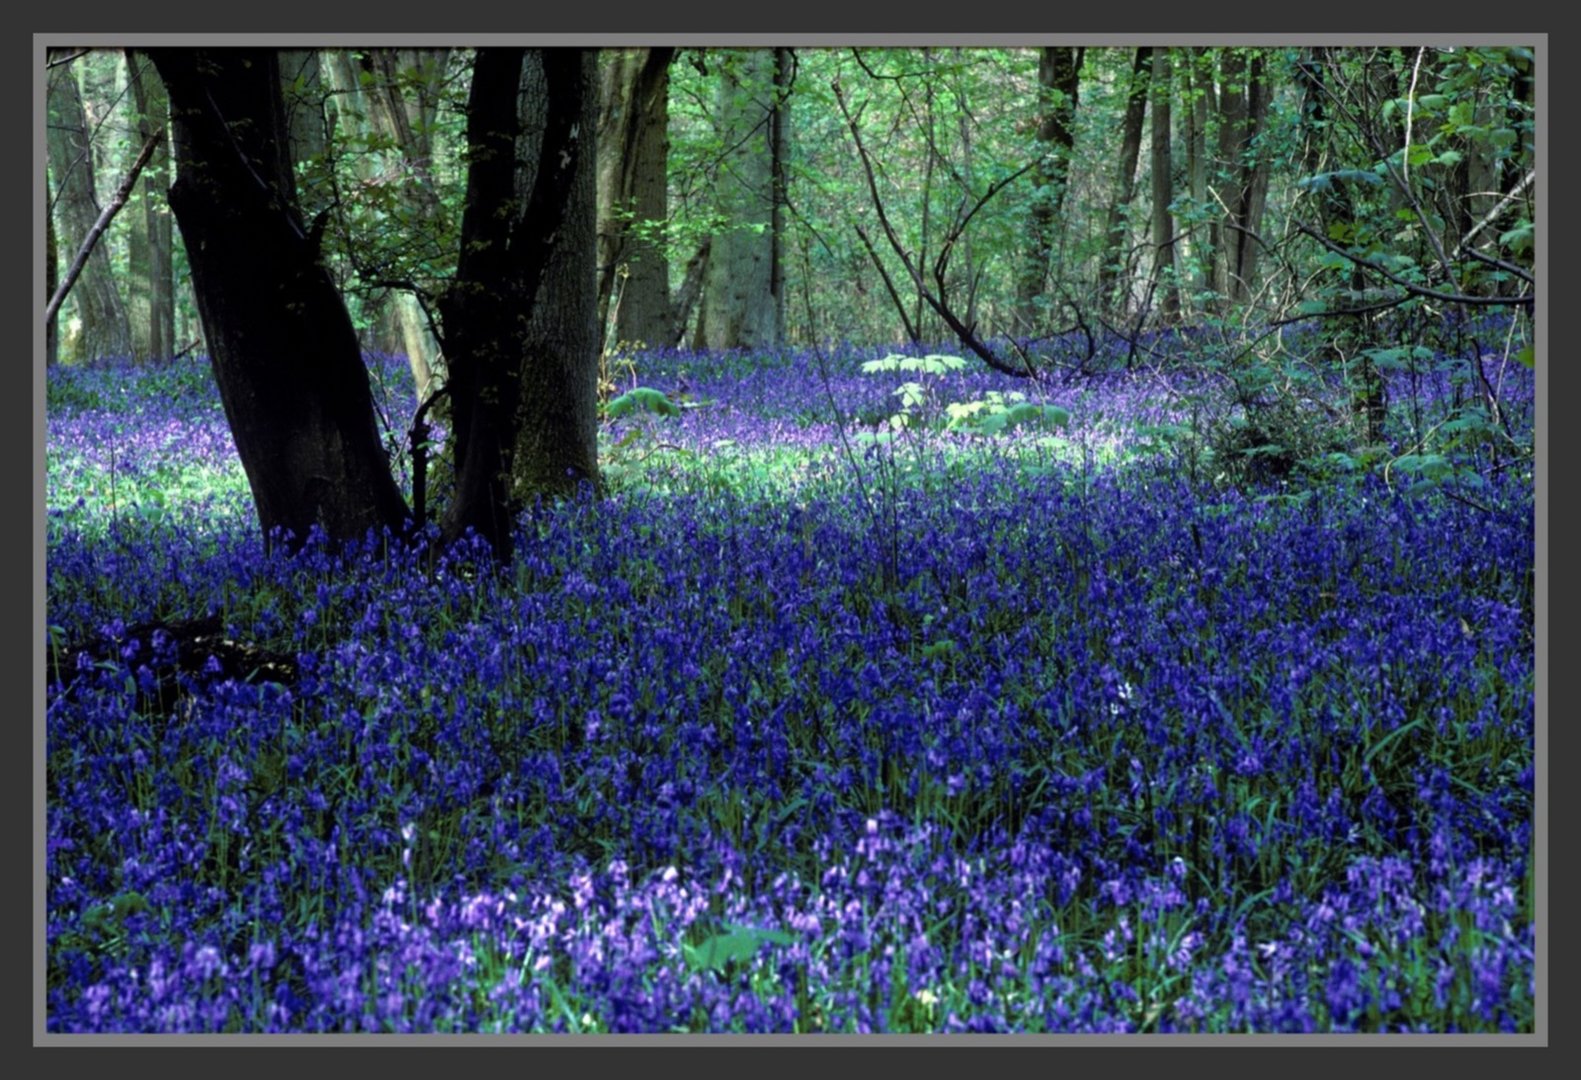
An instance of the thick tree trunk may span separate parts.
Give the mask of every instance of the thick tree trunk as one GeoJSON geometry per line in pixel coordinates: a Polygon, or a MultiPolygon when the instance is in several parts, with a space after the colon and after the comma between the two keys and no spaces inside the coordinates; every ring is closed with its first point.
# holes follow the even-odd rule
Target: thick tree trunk
{"type": "MultiPolygon", "coordinates": [[[[525,338],[519,366],[521,393],[513,468],[512,500],[523,504],[540,494],[555,496],[574,492],[583,482],[599,485],[597,457],[597,382],[599,351],[597,315],[595,141],[590,139],[573,164],[562,219],[525,338]]],[[[546,66],[530,53],[523,74],[524,162],[537,163],[549,128],[550,93],[546,66]]],[[[557,77],[569,87],[561,93],[564,108],[577,110],[570,118],[580,132],[596,130],[596,50],[587,49],[576,62],[556,57],[567,69],[557,77]],[[574,82],[579,97],[573,97],[569,85],[574,82]]],[[[529,167],[522,181],[531,189],[536,171],[529,167]]],[[[668,289],[664,281],[663,306],[668,309],[668,289]]]]}
{"type": "Polygon", "coordinates": [[[721,60],[716,118],[723,144],[730,149],[722,164],[716,188],[718,210],[728,221],[727,228],[713,237],[706,273],[698,336],[708,349],[771,346],[780,339],[773,294],[772,181],[772,152],[769,143],[772,95],[772,49],[750,49],[732,53],[721,60]]]}
{"type": "Polygon", "coordinates": [[[1046,311],[1037,303],[1045,288],[1056,239],[1056,225],[1063,202],[1074,141],[1074,116],[1078,100],[1079,78],[1084,52],[1081,48],[1043,47],[1039,60],[1039,117],[1037,131],[1038,163],[1033,172],[1036,188],[1033,194],[1029,244],[1025,251],[1017,281],[1016,308],[1019,325],[1029,332],[1045,320],[1046,311]]]}
{"type": "Polygon", "coordinates": [[[178,174],[168,197],[181,229],[216,381],[265,536],[284,528],[299,545],[316,524],[333,540],[360,539],[369,529],[399,528],[408,515],[377,432],[367,374],[347,311],[295,207],[293,178],[277,56],[273,50],[175,48],[148,51],[169,92],[178,174]]]}
{"type": "Polygon", "coordinates": [[[439,301],[449,362],[456,484],[442,527],[447,538],[474,531],[502,555],[510,553],[517,507],[531,492],[569,493],[585,482],[599,483],[596,456],[596,330],[594,169],[596,68],[591,50],[497,48],[478,51],[469,102],[467,137],[471,152],[456,278],[439,301]],[[556,331],[572,335],[568,343],[546,339],[556,331]],[[579,338],[575,320],[586,322],[579,338]]]}
{"type": "Polygon", "coordinates": [[[133,336],[133,353],[139,360],[168,359],[174,354],[174,306],[171,215],[164,196],[170,182],[168,133],[169,105],[163,85],[144,57],[127,53],[129,82],[138,118],[139,139],[157,138],[158,143],[141,182],[141,208],[132,218],[130,251],[129,312],[133,336]]]}
{"type": "Polygon", "coordinates": [[[1151,175],[1152,201],[1152,232],[1154,248],[1154,266],[1162,314],[1171,318],[1179,313],[1179,295],[1175,272],[1173,221],[1170,208],[1173,197],[1171,141],[1171,116],[1172,72],[1169,49],[1159,48],[1152,59],[1151,175]]]}
{"type": "Polygon", "coordinates": [[[1138,47],[1136,51],[1126,98],[1126,108],[1122,128],[1122,139],[1113,198],[1110,205],[1100,262],[1098,291],[1100,303],[1107,307],[1115,301],[1117,292],[1125,287],[1125,268],[1121,263],[1127,239],[1126,218],[1135,192],[1135,176],[1139,158],[1153,51],[1153,47],[1138,47]]]}
{"type": "Polygon", "coordinates": [[[665,247],[637,233],[668,218],[667,183],[669,68],[674,48],[619,49],[608,54],[600,93],[597,213],[598,245],[598,324],[601,334],[609,327],[611,302],[615,304],[613,335],[616,342],[666,344],[672,317],[665,247]]]}
{"type": "MultiPolygon", "coordinates": [[[[86,116],[77,80],[76,63],[55,67],[48,72],[47,107],[47,144],[51,170],[56,180],[59,239],[68,252],[78,251],[101,215],[95,191],[95,169],[86,116]]],[[[127,313],[111,273],[109,257],[104,245],[95,246],[70,294],[81,322],[81,332],[68,352],[70,359],[82,360],[133,355],[131,332],[127,313]]]]}

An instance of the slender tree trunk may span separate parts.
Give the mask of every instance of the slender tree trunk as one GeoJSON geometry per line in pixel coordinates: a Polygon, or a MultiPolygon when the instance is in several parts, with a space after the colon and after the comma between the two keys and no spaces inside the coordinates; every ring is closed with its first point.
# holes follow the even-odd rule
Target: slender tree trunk
{"type": "Polygon", "coordinates": [[[784,263],[785,208],[787,204],[790,137],[790,94],[794,59],[791,49],[778,47],[774,52],[774,78],[770,133],[771,163],[771,232],[770,287],[774,308],[774,343],[784,340],[786,307],[784,263]]]}
{"type": "Polygon", "coordinates": [[[1239,210],[1241,229],[1237,233],[1239,291],[1235,299],[1243,301],[1250,298],[1258,282],[1258,265],[1262,247],[1258,239],[1265,207],[1270,175],[1268,155],[1262,144],[1267,125],[1267,111],[1272,96],[1264,53],[1253,53],[1249,66],[1247,96],[1248,103],[1247,134],[1243,155],[1242,184],[1243,197],[1239,210]]]}
{"type": "MultiPolygon", "coordinates": [[[[78,83],[75,62],[51,69],[48,73],[47,107],[48,115],[47,149],[57,185],[56,209],[61,240],[68,251],[77,252],[101,214],[95,191],[95,169],[86,116],[78,83]]],[[[103,244],[95,246],[71,293],[81,324],[81,333],[69,351],[70,359],[89,360],[105,357],[127,357],[133,353],[129,319],[111,272],[109,257],[103,244]]]]}
{"type": "MultiPolygon", "coordinates": [[[[46,296],[53,296],[57,288],[59,275],[58,254],[54,224],[54,214],[50,208],[53,201],[49,171],[46,166],[46,246],[45,250],[46,296]]],[[[58,361],[58,311],[49,315],[46,321],[46,366],[52,366],[58,361]]]]}
{"type": "Polygon", "coordinates": [[[1199,294],[1212,288],[1214,262],[1216,255],[1214,231],[1202,224],[1208,214],[1210,159],[1208,149],[1208,128],[1213,89],[1211,74],[1211,58],[1203,47],[1191,47],[1185,54],[1189,60],[1189,85],[1191,98],[1187,111],[1188,125],[1187,145],[1188,163],[1188,188],[1193,210],[1192,217],[1193,229],[1189,243],[1194,267],[1193,286],[1199,294]]]}
{"type": "Polygon", "coordinates": [[[730,149],[723,160],[716,189],[718,210],[730,224],[713,237],[702,301],[700,335],[708,349],[770,346],[779,341],[772,287],[774,247],[771,228],[773,215],[771,125],[773,49],[749,49],[730,53],[721,63],[716,115],[724,145],[730,149]]]}
{"type": "Polygon", "coordinates": [[[127,53],[128,77],[138,118],[139,140],[157,137],[159,142],[141,180],[141,209],[132,217],[129,294],[134,354],[138,359],[169,359],[174,353],[174,305],[171,216],[164,197],[170,183],[168,137],[169,107],[163,84],[144,58],[127,53]]]}
{"type": "Polygon", "coordinates": [[[1124,279],[1125,268],[1121,262],[1127,239],[1126,221],[1135,190],[1135,176],[1139,158],[1153,51],[1152,47],[1139,47],[1135,51],[1132,73],[1126,96],[1126,109],[1122,126],[1122,138],[1113,198],[1110,205],[1100,261],[1098,291],[1100,303],[1107,307],[1115,301],[1116,292],[1128,287],[1124,279]]]}
{"type": "Polygon", "coordinates": [[[1172,72],[1168,48],[1159,48],[1152,58],[1151,176],[1152,184],[1152,230],[1154,246],[1154,272],[1157,276],[1162,312],[1166,318],[1179,315],[1179,296],[1174,269],[1173,221],[1170,210],[1172,199],[1171,118],[1172,72]]]}
{"type": "Polygon", "coordinates": [[[169,92],[178,174],[168,196],[181,230],[220,395],[266,538],[280,527],[299,545],[316,524],[333,540],[360,539],[369,529],[398,528],[408,515],[379,439],[366,368],[346,309],[297,210],[277,55],[273,49],[149,49],[149,53],[169,92]]]}
{"type": "Polygon", "coordinates": [[[1037,302],[1043,294],[1055,245],[1056,227],[1064,197],[1074,140],[1074,120],[1084,49],[1052,46],[1042,48],[1039,60],[1039,120],[1037,130],[1038,164],[1034,171],[1036,188],[1033,194],[1029,244],[1025,251],[1017,283],[1016,306],[1018,321],[1029,332],[1045,320],[1045,310],[1037,302]]]}

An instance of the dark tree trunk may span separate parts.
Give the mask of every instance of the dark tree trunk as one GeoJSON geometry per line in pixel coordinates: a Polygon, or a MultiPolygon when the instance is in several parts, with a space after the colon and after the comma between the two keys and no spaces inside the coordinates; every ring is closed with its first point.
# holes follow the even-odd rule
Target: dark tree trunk
{"type": "Polygon", "coordinates": [[[276,529],[288,530],[298,546],[316,524],[333,540],[359,539],[370,529],[399,528],[408,514],[380,442],[367,375],[354,329],[329,274],[318,260],[317,237],[305,228],[297,211],[277,55],[272,49],[150,49],[149,54],[169,91],[178,174],[168,196],[183,236],[198,306],[221,398],[266,538],[276,529]]]}
{"type": "Polygon", "coordinates": [[[1211,290],[1215,255],[1213,230],[1203,226],[1204,216],[1208,214],[1209,186],[1208,122],[1213,94],[1211,59],[1203,47],[1191,47],[1184,52],[1189,60],[1189,86],[1190,100],[1187,110],[1187,137],[1186,141],[1188,190],[1192,205],[1193,230],[1188,242],[1194,269],[1193,278],[1194,287],[1199,293],[1211,290]]]}
{"type": "Polygon", "coordinates": [[[572,313],[538,316],[553,255],[569,245],[571,262],[562,269],[588,278],[578,305],[592,335],[596,309],[592,180],[594,58],[589,50],[573,49],[526,50],[504,47],[478,50],[468,108],[469,167],[456,280],[439,300],[449,361],[456,487],[442,525],[446,536],[455,539],[471,529],[503,556],[510,552],[516,507],[527,490],[567,493],[585,481],[598,482],[596,455],[596,349],[545,348],[540,328],[574,317],[572,313]],[[523,113],[542,117],[540,131],[523,122],[523,113]]]}
{"type": "Polygon", "coordinates": [[[1174,268],[1173,222],[1170,207],[1173,197],[1172,176],[1171,125],[1172,72],[1168,48],[1160,48],[1153,57],[1151,82],[1152,90],[1151,178],[1152,198],[1152,230],[1154,249],[1154,269],[1163,316],[1172,317],[1179,313],[1179,295],[1174,268]]]}
{"type": "MultiPolygon", "coordinates": [[[[102,212],[96,197],[94,160],[75,64],[65,64],[48,71],[47,108],[47,145],[52,173],[55,177],[59,238],[68,252],[78,252],[102,212]]],[[[81,335],[69,351],[70,357],[83,360],[130,356],[133,351],[128,317],[111,272],[108,253],[103,245],[95,245],[70,294],[81,320],[81,335]]]]}
{"type": "MultiPolygon", "coordinates": [[[[54,214],[50,208],[52,202],[50,177],[46,166],[46,245],[45,250],[46,296],[53,296],[57,288],[59,275],[59,259],[54,224],[54,214]]],[[[58,311],[49,315],[46,321],[46,366],[52,366],[58,361],[58,311]]]]}
{"type": "Polygon", "coordinates": [[[1021,326],[1029,331],[1044,320],[1037,299],[1043,294],[1055,245],[1057,220],[1063,203],[1074,142],[1074,116],[1078,101],[1079,77],[1085,49],[1065,47],[1044,47],[1040,54],[1038,77],[1039,91],[1039,115],[1037,131],[1038,163],[1033,171],[1036,187],[1032,197],[1030,236],[1017,282],[1016,309],[1021,326]]]}
{"type": "Polygon", "coordinates": [[[1099,301],[1106,307],[1113,303],[1117,292],[1125,287],[1125,268],[1121,263],[1127,239],[1126,218],[1135,192],[1135,176],[1139,158],[1153,51],[1152,47],[1138,47],[1136,51],[1127,95],[1114,197],[1110,205],[1099,272],[1099,301]]]}
{"type": "Polygon", "coordinates": [[[785,333],[785,312],[786,308],[784,262],[785,208],[787,204],[788,184],[790,105],[789,98],[794,59],[789,48],[776,48],[774,52],[774,92],[770,131],[771,169],[771,228],[770,291],[774,304],[775,343],[782,341],[785,333]]]}
{"type": "MultiPolygon", "coordinates": [[[[520,506],[538,495],[554,496],[574,493],[582,483],[600,484],[597,460],[597,383],[599,348],[597,316],[595,142],[590,138],[572,163],[561,221],[525,339],[519,364],[521,396],[513,468],[512,503],[520,506]]],[[[579,133],[596,130],[596,50],[587,49],[578,61],[558,56],[540,63],[536,53],[529,54],[523,72],[524,186],[530,191],[545,140],[550,137],[548,70],[561,62],[559,101],[563,108],[580,110],[569,116],[579,133]]],[[[667,281],[662,296],[668,309],[667,281]]]]}
{"type": "Polygon", "coordinates": [[[141,180],[141,212],[134,215],[130,249],[131,277],[129,288],[134,355],[139,359],[169,359],[174,353],[174,308],[171,217],[163,195],[169,186],[169,103],[162,83],[143,57],[129,52],[127,58],[129,81],[138,115],[139,139],[158,138],[158,144],[141,180]]]}

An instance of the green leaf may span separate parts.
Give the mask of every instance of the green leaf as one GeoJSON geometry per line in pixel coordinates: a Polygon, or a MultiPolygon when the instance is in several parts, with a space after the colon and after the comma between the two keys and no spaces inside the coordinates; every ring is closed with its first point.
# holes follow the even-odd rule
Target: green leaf
{"type": "Polygon", "coordinates": [[[1520,363],[1529,368],[1534,368],[1535,364],[1535,354],[1532,346],[1527,346],[1518,351],[1516,358],[1520,363]]]}
{"type": "Polygon", "coordinates": [[[761,928],[730,926],[725,933],[715,935],[696,945],[683,944],[683,953],[688,966],[695,971],[709,970],[722,973],[730,962],[740,963],[751,959],[765,943],[788,945],[794,943],[795,937],[782,931],[761,928]]]}
{"type": "Polygon", "coordinates": [[[620,418],[636,412],[646,412],[664,416],[679,416],[682,410],[662,392],[656,389],[647,387],[637,387],[609,401],[605,407],[605,415],[611,418],[620,418]]]}

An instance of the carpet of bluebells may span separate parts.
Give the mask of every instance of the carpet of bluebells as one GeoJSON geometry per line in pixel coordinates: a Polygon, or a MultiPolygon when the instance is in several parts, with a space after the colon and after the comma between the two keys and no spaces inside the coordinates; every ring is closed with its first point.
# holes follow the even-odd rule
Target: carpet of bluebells
{"type": "MultiPolygon", "coordinates": [[[[1490,470],[1470,499],[1375,468],[1260,487],[1215,483],[1150,433],[1178,431],[1189,370],[1057,375],[1034,391],[1068,411],[1068,424],[989,437],[884,421],[1027,387],[976,368],[916,378],[861,369],[888,349],[840,348],[823,357],[642,353],[614,377],[663,390],[679,415],[637,412],[604,424],[609,496],[531,508],[510,566],[433,542],[265,550],[206,362],[51,370],[47,435],[47,1027],[54,1032],[1128,1032],[1529,1031],[1533,1028],[1534,500],[1530,465],[1490,470]],[[133,629],[214,615],[231,638],[295,657],[290,681],[176,667],[168,633],[133,629]]],[[[380,412],[399,428],[414,408],[401,361],[372,359],[380,412]]],[[[1457,391],[1452,357],[1408,389],[1428,421],[1457,391]]],[[[1502,372],[1503,423],[1531,429],[1532,373],[1502,372]]]]}

